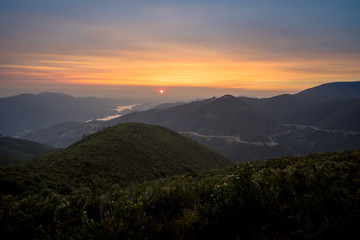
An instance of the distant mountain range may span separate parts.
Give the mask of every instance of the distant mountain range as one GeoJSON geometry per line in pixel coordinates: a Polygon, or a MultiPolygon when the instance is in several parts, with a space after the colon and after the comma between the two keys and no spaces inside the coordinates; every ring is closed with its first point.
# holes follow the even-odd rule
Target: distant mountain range
{"type": "Polygon", "coordinates": [[[58,93],[45,92],[37,95],[31,94],[23,94],[15,96],[3,98],[0,98],[0,134],[7,136],[22,136],[27,133],[67,121],[72,121],[83,122],[92,119],[101,118],[107,116],[116,114],[117,112],[112,109],[116,108],[118,100],[112,99],[101,99],[93,97],[81,98],[75,98],[69,95],[58,93]]]}
{"type": "Polygon", "coordinates": [[[249,141],[264,141],[268,140],[268,136],[274,134],[278,134],[286,131],[286,128],[278,122],[255,111],[250,105],[236,97],[230,95],[226,95],[219,98],[215,98],[183,104],[170,108],[158,108],[140,112],[131,113],[119,118],[106,122],[109,126],[124,122],[139,122],[162,125],[180,132],[192,132],[207,135],[224,135],[239,136],[241,139],[249,141]]]}
{"type": "Polygon", "coordinates": [[[32,132],[24,136],[25,139],[28,139],[36,142],[45,143],[51,146],[58,148],[63,148],[69,146],[82,138],[83,136],[92,134],[102,129],[103,122],[97,121],[92,121],[90,122],[86,122],[82,123],[76,122],[65,122],[57,124],[51,127],[32,132]]]}
{"type": "Polygon", "coordinates": [[[360,82],[341,82],[337,83],[329,83],[305,90],[299,93],[292,95],[287,94],[263,99],[245,98],[241,98],[257,110],[275,119],[284,123],[310,125],[324,128],[353,130],[360,131],[360,123],[358,120],[360,117],[360,82]]]}
{"type": "Polygon", "coordinates": [[[294,96],[302,101],[311,105],[327,101],[337,100],[356,99],[360,98],[359,91],[360,93],[360,81],[355,82],[337,82],[329,83],[317,86],[300,92],[294,95],[294,96]]]}
{"type": "Polygon", "coordinates": [[[309,153],[351,149],[360,147],[360,122],[360,82],[344,82],[342,83],[331,83],[318,86],[293,95],[287,94],[261,99],[242,97],[236,97],[228,95],[218,98],[213,98],[185,103],[176,103],[164,104],[149,110],[138,112],[133,112],[112,120],[103,122],[93,121],[88,123],[64,122],[23,136],[27,139],[51,145],[57,147],[66,147],[85,136],[109,126],[127,122],[139,122],[160,125],[180,132],[222,153],[237,162],[265,159],[279,157],[286,155],[300,155],[309,153]]]}

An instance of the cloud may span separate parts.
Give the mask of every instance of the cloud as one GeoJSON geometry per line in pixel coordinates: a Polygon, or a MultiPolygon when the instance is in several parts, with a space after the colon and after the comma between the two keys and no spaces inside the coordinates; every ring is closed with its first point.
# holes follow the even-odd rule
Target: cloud
{"type": "Polygon", "coordinates": [[[153,85],[233,87],[260,88],[266,89],[275,88],[303,87],[302,80],[323,81],[330,79],[348,80],[360,77],[359,71],[356,66],[360,61],[360,31],[360,18],[357,11],[360,4],[356,1],[268,1],[97,1],[88,0],[85,5],[83,1],[4,1],[0,3],[0,63],[3,67],[0,73],[0,81],[21,81],[34,80],[60,83],[118,85],[153,85]]]}

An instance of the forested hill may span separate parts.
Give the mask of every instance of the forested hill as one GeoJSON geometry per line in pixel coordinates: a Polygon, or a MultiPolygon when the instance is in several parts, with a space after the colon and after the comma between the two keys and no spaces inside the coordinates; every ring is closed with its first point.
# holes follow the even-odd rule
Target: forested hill
{"type": "Polygon", "coordinates": [[[97,178],[125,185],[130,183],[164,177],[176,174],[183,174],[191,172],[225,167],[234,164],[229,160],[212,150],[194,141],[171,130],[159,126],[136,123],[125,123],[113,127],[109,127],[86,137],[67,148],[50,155],[38,158],[28,163],[27,169],[30,169],[40,175],[44,176],[54,185],[51,187],[58,191],[58,187],[69,189],[92,181],[97,178]]]}
{"type": "Polygon", "coordinates": [[[21,162],[41,154],[55,150],[50,146],[31,141],[27,140],[14,138],[10,137],[5,137],[0,135],[0,156],[4,159],[8,159],[8,161],[0,161],[0,164],[11,164],[17,162],[21,162]]]}
{"type": "MultiPolygon", "coordinates": [[[[103,176],[83,186],[67,193],[54,193],[43,188],[35,192],[28,192],[21,188],[24,178],[6,175],[10,170],[2,170],[1,181],[1,190],[6,186],[17,186],[17,191],[1,194],[0,230],[2,239],[359,239],[360,219],[360,150],[337,153],[313,154],[302,157],[288,157],[260,162],[249,162],[225,169],[175,176],[120,188],[119,184],[109,184],[107,176],[103,176]]],[[[43,175],[38,174],[34,181],[45,182],[43,175]]]]}

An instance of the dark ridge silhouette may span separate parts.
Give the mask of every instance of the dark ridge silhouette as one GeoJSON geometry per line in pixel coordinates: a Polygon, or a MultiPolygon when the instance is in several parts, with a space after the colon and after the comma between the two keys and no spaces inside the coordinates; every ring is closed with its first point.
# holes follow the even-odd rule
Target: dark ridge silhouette
{"type": "Polygon", "coordinates": [[[336,100],[355,99],[360,98],[360,81],[355,82],[337,82],[329,83],[321,85],[305,90],[294,95],[296,97],[302,101],[309,104],[314,104],[331,100],[336,100]]]}
{"type": "Polygon", "coordinates": [[[54,125],[55,124],[67,121],[75,121],[82,122],[91,119],[103,117],[116,114],[117,113],[111,110],[117,106],[109,103],[109,100],[104,100],[92,97],[84,98],[75,98],[66,94],[45,92],[37,95],[31,94],[25,94],[4,98],[0,98],[0,131],[3,135],[10,136],[22,136],[29,132],[54,125]]]}
{"type": "Polygon", "coordinates": [[[184,132],[193,132],[210,135],[224,135],[239,136],[243,139],[248,140],[267,140],[269,135],[279,133],[287,130],[281,124],[274,120],[259,113],[247,103],[231,95],[226,95],[219,98],[213,98],[201,101],[197,101],[165,109],[153,109],[142,112],[131,113],[105,123],[111,125],[122,122],[141,122],[151,124],[157,124],[168,127],[177,131],[184,132]]]}

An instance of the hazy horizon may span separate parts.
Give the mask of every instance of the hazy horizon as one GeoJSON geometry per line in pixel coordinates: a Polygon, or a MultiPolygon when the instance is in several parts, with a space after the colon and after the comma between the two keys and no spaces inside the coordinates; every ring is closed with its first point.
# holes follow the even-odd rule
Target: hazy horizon
{"type": "Polygon", "coordinates": [[[24,94],[39,94],[45,92],[62,93],[70,95],[74,97],[88,97],[126,99],[153,99],[182,100],[202,98],[220,97],[228,94],[236,96],[243,96],[257,98],[264,98],[276,96],[282,94],[294,94],[301,91],[275,91],[277,90],[269,91],[253,90],[253,91],[238,89],[230,89],[198,87],[168,87],[160,88],[156,86],[115,86],[112,88],[103,89],[80,86],[81,87],[57,88],[33,88],[4,90],[0,88],[0,98],[9,97],[24,94]],[[163,94],[159,92],[161,89],[165,90],[163,94]]]}

